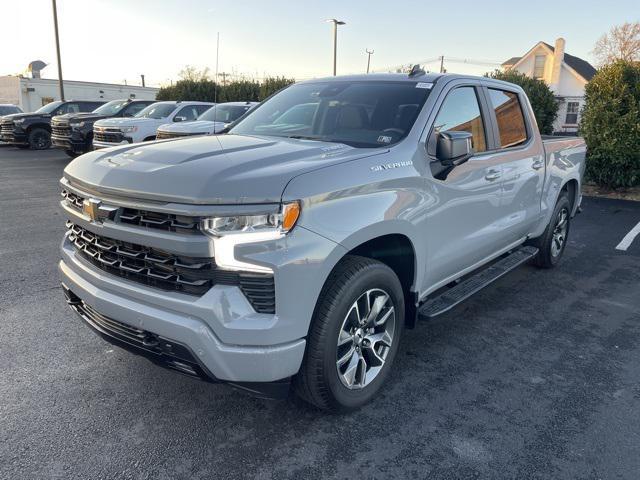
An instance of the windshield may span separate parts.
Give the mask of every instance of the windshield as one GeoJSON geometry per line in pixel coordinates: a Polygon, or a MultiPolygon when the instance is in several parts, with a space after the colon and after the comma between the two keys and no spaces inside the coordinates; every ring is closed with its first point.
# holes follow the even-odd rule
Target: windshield
{"type": "Polygon", "coordinates": [[[221,104],[213,107],[204,112],[197,120],[202,120],[228,123],[236,120],[252,107],[249,105],[227,105],[221,104]]]}
{"type": "Polygon", "coordinates": [[[168,117],[176,108],[177,105],[174,103],[156,103],[148,106],[135,115],[135,117],[140,118],[145,118],[160,119],[168,117]]]}
{"type": "Polygon", "coordinates": [[[47,114],[51,113],[64,102],[60,101],[55,101],[45,105],[36,111],[35,113],[42,113],[47,114]]]}
{"type": "Polygon", "coordinates": [[[115,100],[107,103],[94,110],[93,113],[110,116],[116,114],[129,102],[121,100],[115,100]]]}
{"type": "Polygon", "coordinates": [[[0,116],[7,115],[15,113],[22,113],[22,111],[19,107],[15,106],[0,106],[0,116]]]}
{"type": "Polygon", "coordinates": [[[409,133],[430,91],[418,82],[370,81],[341,82],[337,81],[293,85],[277,94],[242,120],[229,131],[235,134],[263,135],[337,142],[357,147],[384,147],[398,142],[409,133]]]}

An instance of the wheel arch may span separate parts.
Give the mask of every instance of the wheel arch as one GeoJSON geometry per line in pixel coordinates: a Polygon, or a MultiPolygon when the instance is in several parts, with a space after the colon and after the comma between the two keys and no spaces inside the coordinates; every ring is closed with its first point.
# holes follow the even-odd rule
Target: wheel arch
{"type": "MultiPolygon", "coordinates": [[[[345,239],[341,244],[346,249],[333,265],[331,271],[332,273],[348,255],[356,255],[377,260],[391,268],[398,277],[402,286],[405,298],[405,325],[411,329],[415,324],[417,309],[418,296],[415,290],[418,279],[419,271],[418,267],[419,261],[415,247],[415,242],[404,228],[389,226],[383,231],[374,225],[345,239]],[[376,234],[371,234],[371,230],[376,231],[376,234]]],[[[389,223],[405,223],[393,221],[389,223]]]]}

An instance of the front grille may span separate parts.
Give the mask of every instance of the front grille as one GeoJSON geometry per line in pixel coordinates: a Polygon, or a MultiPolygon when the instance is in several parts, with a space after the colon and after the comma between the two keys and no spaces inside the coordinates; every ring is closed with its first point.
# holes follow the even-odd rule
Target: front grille
{"type": "Polygon", "coordinates": [[[190,349],[182,344],[148,331],[136,328],[101,314],[82,300],[70,290],[63,285],[65,295],[68,304],[93,330],[107,340],[128,350],[146,357],[164,367],[172,369],[184,374],[210,381],[215,381],[214,377],[202,367],[190,349]]]}
{"type": "Polygon", "coordinates": [[[52,135],[63,137],[66,137],[71,136],[71,130],[68,123],[53,123],[52,126],[52,135]]]}
{"type": "Polygon", "coordinates": [[[0,135],[4,138],[8,138],[8,139],[13,137],[14,125],[12,121],[8,122],[5,121],[0,124],[0,135]]]}
{"type": "Polygon", "coordinates": [[[114,143],[121,143],[124,139],[124,135],[120,131],[115,129],[107,130],[103,128],[99,129],[95,128],[94,131],[94,140],[101,142],[114,143]]]}
{"type": "Polygon", "coordinates": [[[175,132],[170,132],[162,131],[158,130],[156,135],[156,139],[158,140],[165,139],[178,138],[195,136],[200,135],[204,135],[201,133],[197,133],[175,132]]]}
{"type": "Polygon", "coordinates": [[[97,235],[68,221],[69,240],[73,243],[78,255],[100,269],[117,276],[160,289],[195,295],[202,295],[215,285],[233,285],[239,287],[251,304],[257,313],[275,313],[275,288],[273,275],[269,274],[230,271],[218,269],[213,258],[179,256],[160,250],[97,235]]]}
{"type": "MultiPolygon", "coordinates": [[[[116,222],[148,228],[156,229],[186,234],[199,234],[202,217],[187,216],[155,212],[133,208],[120,207],[112,219],[116,222]]],[[[66,201],[68,205],[82,212],[84,197],[67,190],[62,190],[61,195],[66,201]]]]}

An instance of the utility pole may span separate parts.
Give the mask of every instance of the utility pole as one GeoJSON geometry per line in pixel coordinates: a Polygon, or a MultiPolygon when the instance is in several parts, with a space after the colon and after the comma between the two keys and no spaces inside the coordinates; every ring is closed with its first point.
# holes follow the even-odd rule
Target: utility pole
{"type": "Polygon", "coordinates": [[[142,87],[143,87],[147,86],[145,84],[145,76],[146,75],[142,74],[139,76],[141,77],[142,87]]]}
{"type": "Polygon", "coordinates": [[[440,73],[445,73],[444,66],[444,55],[440,56],[440,73]]]}
{"type": "Polygon", "coordinates": [[[61,102],[65,100],[64,93],[63,81],[63,77],[61,65],[61,59],[59,41],[57,10],[56,0],[52,0],[54,26],[56,47],[59,82],[59,90],[61,102]]]}
{"type": "Polygon", "coordinates": [[[336,19],[328,19],[327,22],[333,23],[333,76],[336,76],[337,54],[337,27],[340,25],[344,25],[347,23],[336,19]]]}
{"type": "Polygon", "coordinates": [[[370,68],[370,60],[371,56],[374,52],[374,50],[369,51],[368,49],[365,49],[365,51],[368,55],[367,62],[367,69],[366,73],[369,74],[370,68]]]}

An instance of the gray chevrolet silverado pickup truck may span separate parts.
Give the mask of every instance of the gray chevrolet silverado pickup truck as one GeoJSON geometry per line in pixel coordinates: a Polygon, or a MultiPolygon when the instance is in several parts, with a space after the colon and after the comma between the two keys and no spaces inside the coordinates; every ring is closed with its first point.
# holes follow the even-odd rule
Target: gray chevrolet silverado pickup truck
{"type": "Polygon", "coordinates": [[[135,144],[88,153],[72,161],[63,172],[61,204],[68,219],[59,266],[67,301],[89,327],[110,342],[143,355],[162,366],[212,382],[224,382],[265,397],[279,397],[293,390],[306,400],[326,410],[350,410],[374,398],[390,374],[404,328],[413,328],[417,318],[439,315],[526,260],[545,268],[556,266],[566,246],[570,223],[580,204],[585,147],[580,137],[541,139],[527,96],[518,86],[486,78],[433,74],[414,69],[411,74],[378,74],[321,79],[299,83],[280,91],[235,124],[223,135],[135,144]]]}

